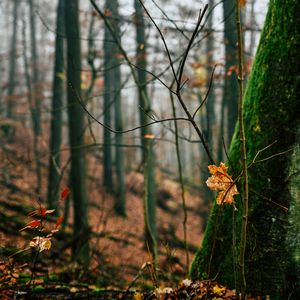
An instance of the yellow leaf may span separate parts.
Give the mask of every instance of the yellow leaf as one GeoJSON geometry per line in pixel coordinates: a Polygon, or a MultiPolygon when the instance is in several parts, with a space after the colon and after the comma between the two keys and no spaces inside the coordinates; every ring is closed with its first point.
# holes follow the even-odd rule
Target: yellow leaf
{"type": "Polygon", "coordinates": [[[143,294],[139,293],[140,292],[135,292],[132,299],[135,300],[142,300],[143,298],[143,294]]]}
{"type": "Polygon", "coordinates": [[[239,193],[235,184],[231,176],[228,174],[227,169],[228,169],[225,164],[221,162],[219,167],[214,165],[210,165],[208,166],[209,172],[213,175],[207,179],[206,183],[208,187],[212,190],[220,191],[219,192],[219,193],[216,200],[217,204],[220,205],[224,203],[233,204],[234,200],[233,196],[239,194],[239,193]]]}
{"type": "Polygon", "coordinates": [[[226,292],[226,288],[218,285],[214,285],[213,288],[213,293],[218,295],[221,296],[226,292]]]}
{"type": "Polygon", "coordinates": [[[29,246],[35,248],[40,252],[44,251],[45,250],[49,250],[51,247],[51,238],[36,236],[30,241],[29,246]]]}

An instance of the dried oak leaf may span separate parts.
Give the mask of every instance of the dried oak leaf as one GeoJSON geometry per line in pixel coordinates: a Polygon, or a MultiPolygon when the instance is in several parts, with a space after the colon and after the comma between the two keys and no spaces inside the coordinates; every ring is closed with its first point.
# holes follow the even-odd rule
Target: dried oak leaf
{"type": "Polygon", "coordinates": [[[209,172],[213,175],[207,179],[206,183],[208,187],[212,190],[220,191],[219,192],[219,193],[216,200],[217,204],[220,205],[224,203],[233,204],[234,200],[233,196],[239,194],[239,193],[235,184],[232,178],[228,173],[227,169],[228,169],[225,164],[221,162],[219,167],[215,165],[210,165],[208,166],[209,172]]]}

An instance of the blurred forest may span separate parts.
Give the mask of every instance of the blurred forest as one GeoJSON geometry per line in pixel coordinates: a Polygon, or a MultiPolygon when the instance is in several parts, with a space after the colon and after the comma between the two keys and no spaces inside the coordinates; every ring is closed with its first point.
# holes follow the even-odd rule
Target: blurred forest
{"type": "MultiPolygon", "coordinates": [[[[133,288],[148,290],[160,287],[174,287],[189,274],[192,261],[202,241],[216,193],[208,189],[205,182],[210,175],[207,167],[228,161],[228,153],[238,119],[238,102],[239,96],[236,15],[236,1],[120,0],[86,1],[72,0],[0,0],[0,117],[0,187],[0,292],[3,298],[10,299],[12,290],[17,300],[22,298],[22,290],[28,297],[28,288],[58,289],[87,297],[89,291],[110,291],[103,299],[117,299],[128,296],[133,288]]],[[[244,87],[248,82],[253,62],[268,7],[268,1],[239,1],[241,10],[244,80],[244,87]]],[[[220,299],[236,299],[233,292],[215,284],[211,296],[220,299]]],[[[264,144],[257,144],[250,162],[257,153],[275,141],[264,144]]],[[[208,279],[217,278],[219,273],[208,270],[208,279]]],[[[133,299],[162,299],[149,294],[151,298],[140,295],[133,299]]],[[[233,289],[232,282],[225,278],[224,283],[233,289]]],[[[189,299],[178,295],[174,299],[189,299]]],[[[185,279],[186,288],[192,284],[185,279]]],[[[236,162],[232,153],[229,160],[236,162]]],[[[299,1],[289,0],[297,6],[299,1]]]]}

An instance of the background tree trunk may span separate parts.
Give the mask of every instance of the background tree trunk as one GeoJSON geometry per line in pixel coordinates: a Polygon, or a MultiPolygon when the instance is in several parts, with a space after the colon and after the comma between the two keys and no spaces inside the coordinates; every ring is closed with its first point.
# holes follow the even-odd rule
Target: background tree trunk
{"type": "Polygon", "coordinates": [[[64,42],[63,37],[65,32],[64,27],[64,0],[59,0],[57,11],[55,52],[55,56],[53,80],[52,108],[51,119],[50,155],[49,162],[48,192],[47,196],[49,209],[57,206],[60,176],[59,170],[60,168],[60,152],[62,129],[62,112],[65,76],[64,75],[64,42]]]}
{"type": "Polygon", "coordinates": [[[84,265],[87,265],[89,261],[89,247],[88,240],[89,236],[88,217],[88,203],[86,185],[86,166],[84,142],[83,133],[84,135],[84,112],[78,101],[81,94],[81,52],[80,41],[78,0],[69,0],[65,2],[65,25],[67,41],[67,87],[68,109],[69,133],[69,137],[71,149],[71,184],[74,209],[74,239],[73,256],[74,260],[78,261],[84,265]]]}
{"type": "MultiPolygon", "coordinates": [[[[7,94],[8,98],[7,107],[7,116],[8,118],[12,118],[14,104],[14,100],[13,99],[16,82],[16,52],[17,36],[18,14],[18,10],[19,0],[14,0],[13,7],[13,29],[11,42],[9,58],[9,70],[8,87],[7,94]]],[[[0,112],[2,112],[2,107],[0,107],[0,112]]]]}
{"type": "Polygon", "coordinates": [[[30,25],[31,47],[32,76],[31,80],[32,80],[31,96],[32,100],[32,118],[33,122],[34,144],[34,148],[36,168],[37,185],[36,189],[38,195],[40,195],[41,189],[41,183],[42,175],[40,157],[41,131],[42,133],[41,116],[41,88],[39,78],[38,60],[38,56],[36,38],[36,26],[35,17],[34,4],[33,0],[28,0],[30,12],[30,25]]]}
{"type": "MultiPolygon", "coordinates": [[[[146,228],[146,237],[148,245],[155,257],[156,255],[157,248],[156,241],[156,198],[155,167],[154,140],[152,134],[151,128],[149,126],[141,128],[141,138],[143,149],[142,158],[144,166],[145,194],[144,193],[146,228]]],[[[145,31],[145,24],[143,16],[143,9],[138,0],[134,0],[136,19],[136,38],[137,48],[136,52],[137,58],[136,57],[138,83],[139,107],[140,124],[142,125],[147,123],[152,120],[148,117],[152,114],[150,100],[148,96],[146,81],[147,83],[147,75],[146,71],[147,67],[147,59],[145,31]]]]}
{"type": "MultiPolygon", "coordinates": [[[[259,155],[258,159],[269,158],[252,165],[249,169],[250,206],[249,211],[248,236],[246,252],[246,267],[247,291],[255,295],[270,295],[272,299],[288,299],[288,290],[291,278],[292,272],[289,268],[297,266],[299,271],[299,263],[289,251],[286,240],[293,225],[289,227],[289,215],[287,211],[292,204],[299,209],[299,201],[295,202],[290,189],[290,173],[292,161],[292,149],[297,141],[297,132],[300,127],[300,87],[299,83],[300,65],[299,55],[300,47],[300,20],[297,13],[300,9],[300,1],[292,0],[281,2],[271,0],[265,24],[249,81],[244,98],[244,112],[248,160],[248,165],[253,160],[258,151],[270,146],[259,155]]],[[[236,197],[237,215],[233,215],[233,207],[224,205],[224,207],[214,206],[202,246],[196,256],[191,271],[192,278],[207,277],[213,278],[217,275],[220,282],[234,287],[236,282],[236,263],[234,258],[239,249],[239,237],[242,215],[241,201],[240,197],[236,197]]],[[[241,169],[240,162],[240,144],[237,127],[230,149],[229,158],[232,174],[236,177],[241,169]]],[[[299,299],[299,273],[298,278],[291,286],[298,286],[298,291],[294,290],[293,299],[299,299]]],[[[241,183],[238,190],[242,193],[241,183]]]]}
{"type": "Polygon", "coordinates": [[[225,55],[225,83],[223,97],[223,101],[227,110],[227,139],[225,139],[227,146],[229,146],[234,132],[237,119],[238,104],[237,103],[238,95],[237,74],[236,76],[237,68],[237,56],[236,52],[237,46],[237,35],[236,31],[235,10],[235,0],[225,0],[223,3],[224,31],[225,55]]]}
{"type": "MultiPolygon", "coordinates": [[[[111,35],[111,50],[110,55],[111,67],[108,71],[110,75],[111,82],[113,82],[113,89],[111,94],[110,92],[110,98],[114,103],[114,107],[115,129],[118,131],[122,131],[123,127],[122,114],[121,91],[121,54],[118,43],[114,39],[111,35]]],[[[116,149],[115,147],[116,173],[115,200],[115,205],[114,205],[116,213],[125,216],[126,214],[126,206],[125,199],[126,201],[125,186],[125,176],[124,155],[122,146],[123,142],[123,133],[116,133],[115,136],[116,149]]],[[[119,43],[121,43],[120,38],[120,18],[118,10],[118,0],[110,0],[109,3],[109,8],[112,14],[111,19],[111,24],[118,39],[119,43]]]]}
{"type": "MultiPolygon", "coordinates": [[[[112,106],[113,102],[114,90],[115,89],[112,75],[112,72],[115,66],[113,64],[113,58],[112,56],[113,46],[115,42],[107,26],[105,26],[104,35],[104,108],[103,106],[104,113],[104,125],[111,127],[111,114],[112,106]]],[[[108,192],[113,192],[114,188],[113,184],[112,155],[112,146],[111,148],[112,140],[112,135],[109,130],[104,128],[103,149],[103,182],[104,186],[108,192]]],[[[115,16],[112,13],[113,1],[107,0],[105,5],[106,15],[107,19],[110,23],[115,16]]]]}

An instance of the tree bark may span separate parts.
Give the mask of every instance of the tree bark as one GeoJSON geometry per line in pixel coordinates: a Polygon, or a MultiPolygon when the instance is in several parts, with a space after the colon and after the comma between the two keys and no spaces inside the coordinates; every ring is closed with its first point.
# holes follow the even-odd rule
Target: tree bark
{"type": "MultiPolygon", "coordinates": [[[[124,152],[122,147],[123,141],[123,133],[116,133],[115,137],[116,139],[116,147],[115,151],[116,159],[116,176],[117,182],[116,186],[115,207],[115,211],[122,216],[126,216],[126,200],[125,177],[124,152]]],[[[115,119],[115,129],[118,131],[123,131],[122,105],[121,98],[121,53],[118,45],[114,42],[113,49],[113,61],[114,67],[112,76],[113,76],[114,85],[115,91],[114,97],[115,119]]],[[[115,19],[114,25],[116,34],[120,39],[120,30],[118,6],[118,1],[115,0],[112,12],[115,19]]]]}
{"type": "Polygon", "coordinates": [[[67,41],[67,87],[68,109],[69,133],[69,138],[71,150],[71,185],[74,209],[74,239],[75,243],[73,249],[73,259],[81,263],[86,266],[89,262],[89,248],[88,239],[89,235],[88,216],[88,202],[86,184],[86,165],[83,132],[84,134],[84,112],[78,102],[81,95],[81,54],[79,24],[79,9],[78,0],[67,0],[65,3],[65,25],[67,41]]]}
{"type": "MultiPolygon", "coordinates": [[[[11,42],[9,60],[9,70],[8,87],[7,94],[8,98],[7,109],[7,116],[8,118],[12,118],[14,105],[14,101],[13,99],[16,82],[16,54],[17,34],[18,14],[18,10],[19,0],[14,0],[13,7],[13,29],[11,42]]],[[[2,111],[2,107],[0,107],[0,112],[2,111]]]]}
{"type": "Polygon", "coordinates": [[[42,131],[41,120],[41,112],[40,114],[41,106],[41,92],[39,76],[38,63],[38,56],[36,38],[36,27],[34,7],[34,0],[28,0],[30,12],[30,25],[31,47],[31,51],[32,73],[31,79],[32,83],[31,94],[31,99],[32,105],[31,109],[33,124],[34,142],[34,149],[36,166],[37,188],[37,194],[40,195],[41,189],[41,184],[42,175],[40,159],[40,140],[42,131]]]}
{"type": "MultiPolygon", "coordinates": [[[[293,299],[299,299],[299,260],[295,255],[295,247],[291,253],[288,238],[294,235],[290,233],[295,224],[289,223],[293,218],[289,217],[288,208],[295,207],[299,208],[299,201],[295,199],[291,190],[290,173],[293,166],[292,151],[299,142],[298,132],[300,127],[300,87],[299,83],[300,65],[299,55],[300,47],[300,20],[297,13],[300,9],[300,0],[292,0],[282,2],[271,0],[252,71],[244,97],[244,116],[246,139],[249,182],[249,221],[248,226],[245,263],[246,271],[247,293],[263,296],[270,295],[272,299],[289,299],[289,292],[293,292],[293,299]],[[249,166],[258,152],[257,163],[249,166]]],[[[192,278],[214,277],[217,275],[220,282],[234,288],[236,281],[236,259],[234,253],[239,253],[239,234],[241,227],[242,214],[241,199],[237,196],[236,201],[237,212],[233,213],[233,207],[229,206],[219,207],[214,205],[202,246],[196,256],[191,271],[192,278]]],[[[237,127],[230,147],[229,158],[232,173],[236,178],[241,169],[240,160],[240,153],[239,128],[237,127]]],[[[293,245],[300,245],[299,238],[293,245]]],[[[238,191],[242,191],[240,182],[238,191]]]]}
{"type": "MultiPolygon", "coordinates": [[[[154,141],[151,128],[149,126],[141,128],[141,140],[143,149],[142,158],[144,166],[145,194],[144,193],[146,232],[146,238],[149,247],[155,258],[157,253],[156,244],[156,199],[155,192],[156,188],[155,177],[155,155],[153,147],[154,145],[154,141]]],[[[140,109],[139,107],[140,124],[143,125],[152,120],[148,117],[152,114],[150,100],[148,96],[146,81],[147,83],[147,75],[146,71],[147,67],[147,44],[145,36],[145,24],[143,16],[143,10],[141,5],[138,0],[134,0],[136,19],[136,39],[137,47],[136,54],[137,56],[136,63],[138,67],[137,71],[139,103],[140,109]]]]}
{"type": "Polygon", "coordinates": [[[225,56],[225,83],[223,96],[223,100],[222,100],[227,108],[227,138],[225,140],[229,146],[234,132],[238,114],[238,104],[237,99],[238,99],[237,70],[237,57],[236,53],[237,45],[237,38],[235,18],[235,0],[225,0],[223,3],[224,29],[225,56]]]}
{"type": "MultiPolygon", "coordinates": [[[[104,40],[104,109],[104,125],[111,127],[112,123],[111,118],[111,114],[112,106],[114,91],[114,84],[112,75],[112,71],[115,66],[113,66],[112,51],[113,45],[115,42],[111,35],[109,29],[105,25],[104,40]]],[[[108,129],[104,128],[103,147],[103,183],[105,188],[108,192],[112,193],[114,189],[113,183],[112,156],[112,149],[111,145],[112,141],[112,134],[108,129]]],[[[106,18],[110,23],[112,19],[116,17],[112,15],[112,1],[107,0],[105,6],[106,12],[106,18]]]]}
{"type": "Polygon", "coordinates": [[[57,11],[56,31],[55,54],[55,60],[54,64],[52,104],[51,121],[50,153],[49,164],[48,189],[48,194],[47,196],[49,209],[57,206],[60,177],[59,168],[60,170],[60,151],[62,132],[62,112],[64,89],[64,41],[63,37],[65,32],[64,27],[64,0],[59,0],[57,11]]]}

